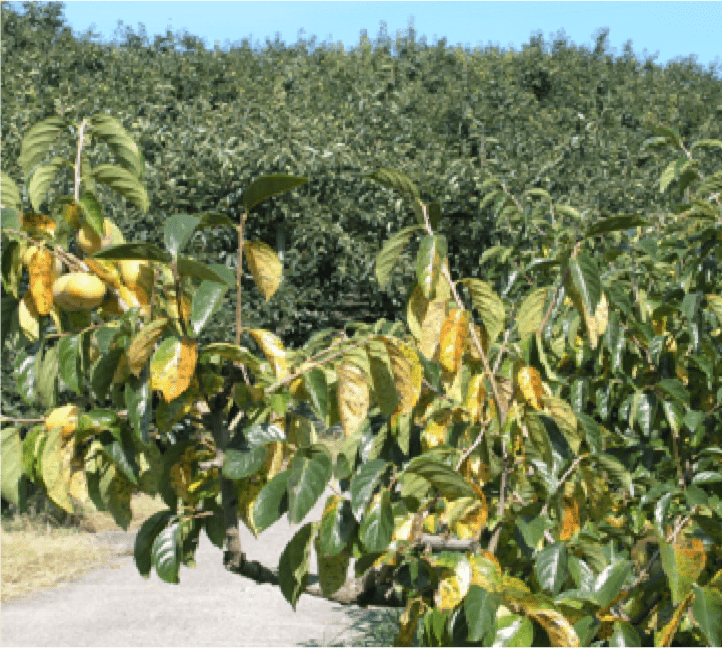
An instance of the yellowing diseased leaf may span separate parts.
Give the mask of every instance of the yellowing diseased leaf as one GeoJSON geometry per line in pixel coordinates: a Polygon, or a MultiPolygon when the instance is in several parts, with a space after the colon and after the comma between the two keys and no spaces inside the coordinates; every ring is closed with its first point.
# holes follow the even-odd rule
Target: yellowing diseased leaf
{"type": "Polygon", "coordinates": [[[402,413],[409,413],[418,400],[423,376],[423,368],[416,353],[410,346],[403,342],[383,335],[382,340],[386,348],[402,413]]]}
{"type": "Polygon", "coordinates": [[[454,309],[447,316],[442,325],[440,339],[440,346],[439,361],[445,371],[452,373],[456,373],[460,365],[462,356],[466,343],[468,333],[469,315],[467,311],[459,309],[454,309]]]}
{"type": "Polygon", "coordinates": [[[479,456],[472,454],[465,459],[460,467],[459,471],[472,485],[476,489],[476,484],[483,485],[491,478],[491,470],[489,466],[483,462],[479,456]]]}
{"type": "Polygon", "coordinates": [[[579,505],[575,498],[567,496],[563,497],[563,516],[559,525],[559,541],[565,541],[571,539],[576,532],[580,529],[580,514],[579,505]]]}
{"type": "Polygon", "coordinates": [[[27,291],[18,304],[18,315],[20,327],[27,338],[31,341],[38,341],[40,332],[39,321],[40,316],[36,307],[35,302],[30,291],[27,291]]]}
{"type": "Polygon", "coordinates": [[[284,459],[285,444],[280,441],[275,441],[267,445],[267,455],[264,463],[262,469],[268,480],[269,480],[276,476],[281,471],[284,459]]]}
{"type": "Polygon", "coordinates": [[[407,303],[407,323],[410,331],[414,338],[420,343],[422,339],[422,325],[429,301],[424,295],[420,287],[416,284],[407,303]]]}
{"type": "Polygon", "coordinates": [[[189,338],[179,339],[175,337],[170,337],[163,341],[153,355],[150,366],[151,378],[153,389],[161,391],[166,402],[169,402],[181,395],[189,386],[195,370],[197,358],[197,342],[189,338]]]}
{"type": "Polygon", "coordinates": [[[421,324],[421,344],[420,349],[423,355],[428,359],[433,359],[439,344],[442,326],[446,315],[446,299],[436,299],[429,302],[421,324]]]}
{"type": "Polygon", "coordinates": [[[264,485],[264,480],[259,479],[256,475],[242,480],[238,483],[238,496],[237,509],[240,517],[249,530],[253,533],[254,537],[258,537],[258,531],[255,525],[253,512],[256,499],[264,485]]]}
{"type": "Polygon", "coordinates": [[[652,323],[655,336],[665,334],[666,328],[667,316],[663,316],[657,319],[652,318],[652,323]]]}
{"type": "Polygon", "coordinates": [[[30,213],[22,213],[22,229],[32,235],[35,234],[46,234],[52,236],[56,229],[56,224],[53,219],[46,215],[30,213]]]}
{"type": "Polygon", "coordinates": [[[423,453],[430,449],[446,443],[448,436],[448,430],[453,421],[453,417],[452,412],[448,410],[435,412],[427,423],[421,434],[421,442],[423,453]]]}
{"type": "Polygon", "coordinates": [[[545,609],[542,608],[534,610],[526,610],[527,615],[539,623],[547,633],[552,645],[556,647],[577,647],[580,645],[578,636],[572,624],[560,613],[552,609],[545,609]]]}
{"type": "MultiPolygon", "coordinates": [[[[473,329],[484,353],[488,356],[489,345],[489,341],[487,332],[485,328],[481,328],[476,324],[472,324],[473,329]]],[[[470,354],[473,359],[478,360],[482,359],[477,346],[472,335],[469,335],[467,341],[467,346],[470,354]]]]}
{"type": "Polygon", "coordinates": [[[689,606],[694,599],[694,592],[690,591],[687,595],[677,607],[668,623],[663,627],[661,631],[655,634],[655,646],[664,647],[671,646],[674,638],[689,606]]]}
{"type": "Polygon", "coordinates": [[[488,517],[488,506],[486,498],[481,488],[475,487],[476,498],[460,498],[447,505],[446,516],[449,526],[454,534],[461,540],[478,538],[481,531],[485,527],[488,517]]]}
{"type": "Polygon", "coordinates": [[[261,348],[264,354],[271,364],[277,379],[281,380],[288,375],[286,351],[280,339],[273,334],[263,329],[247,329],[248,333],[251,335],[261,348]]]}
{"type": "Polygon", "coordinates": [[[267,245],[261,242],[247,242],[244,242],[244,253],[246,256],[248,265],[257,286],[267,302],[273,296],[281,282],[282,274],[282,263],[274,250],[267,245]]]}
{"type": "Polygon", "coordinates": [[[337,397],[341,422],[346,437],[352,435],[358,428],[367,415],[369,404],[369,389],[364,372],[357,365],[344,363],[337,367],[338,382],[337,387],[337,397]]]}
{"type": "Polygon", "coordinates": [[[53,303],[53,285],[54,281],[53,268],[53,259],[51,254],[48,250],[41,248],[34,253],[29,267],[30,282],[30,292],[36,308],[39,315],[48,315],[53,303]]]}
{"type": "Polygon", "coordinates": [[[487,398],[487,394],[484,385],[484,378],[483,374],[475,374],[469,381],[466,398],[463,406],[469,411],[473,421],[481,421],[482,413],[487,398]]]}
{"type": "Polygon", "coordinates": [[[71,498],[82,504],[90,502],[89,501],[87,481],[84,469],[80,468],[72,471],[70,478],[68,492],[71,498]]]}
{"type": "Polygon", "coordinates": [[[149,324],[139,331],[133,339],[127,351],[129,369],[137,378],[142,371],[146,363],[153,352],[156,342],[161,336],[165,327],[168,322],[167,318],[161,318],[149,324]]]}
{"type": "Polygon", "coordinates": [[[543,389],[541,377],[537,369],[530,366],[526,366],[519,369],[517,373],[517,383],[527,403],[531,405],[534,409],[538,410],[542,409],[542,403],[543,389]]]}
{"type": "MultiPolygon", "coordinates": [[[[600,336],[604,335],[608,324],[608,318],[609,314],[608,303],[605,294],[602,292],[595,311],[594,319],[596,323],[596,327],[597,335],[600,336]]],[[[592,346],[595,348],[596,344],[592,346]]]]}
{"type": "Polygon", "coordinates": [[[443,611],[452,609],[458,605],[465,597],[472,581],[472,570],[468,559],[460,559],[454,569],[453,574],[446,577],[440,580],[438,588],[434,595],[434,601],[435,605],[438,609],[443,611]]]}
{"type": "Polygon", "coordinates": [[[499,563],[495,556],[487,551],[480,550],[471,556],[469,560],[471,568],[471,583],[483,588],[490,592],[497,592],[501,591],[503,579],[502,571],[499,563]]]}
{"type": "Polygon", "coordinates": [[[70,404],[52,410],[48,415],[45,421],[45,427],[49,430],[58,426],[62,427],[61,436],[64,442],[71,437],[77,428],[78,424],[78,416],[80,411],[77,406],[70,404]]]}

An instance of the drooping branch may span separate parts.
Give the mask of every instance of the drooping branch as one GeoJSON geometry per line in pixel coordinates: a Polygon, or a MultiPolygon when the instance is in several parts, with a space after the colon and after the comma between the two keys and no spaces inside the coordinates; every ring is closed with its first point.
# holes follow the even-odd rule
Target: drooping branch
{"type": "MultiPolygon", "coordinates": [[[[329,596],[324,595],[315,575],[309,575],[309,580],[313,581],[305,588],[304,593],[319,598],[323,598],[341,605],[372,605],[382,607],[403,607],[405,603],[404,596],[394,586],[390,576],[388,566],[369,569],[363,576],[350,578],[335,592],[329,596]]],[[[228,571],[248,578],[259,584],[281,585],[278,572],[267,567],[256,561],[247,561],[242,553],[240,562],[231,562],[228,550],[224,555],[224,566],[228,571]]],[[[435,552],[475,552],[478,548],[478,541],[473,539],[463,540],[423,534],[417,542],[410,544],[411,548],[435,552]]]]}

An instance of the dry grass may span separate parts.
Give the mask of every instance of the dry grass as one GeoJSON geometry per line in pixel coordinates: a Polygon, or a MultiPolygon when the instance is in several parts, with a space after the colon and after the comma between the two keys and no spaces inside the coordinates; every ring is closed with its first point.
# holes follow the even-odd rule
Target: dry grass
{"type": "MultiPolygon", "coordinates": [[[[1,577],[0,600],[4,603],[11,599],[54,585],[61,581],[78,575],[101,564],[112,556],[112,550],[103,544],[94,541],[92,533],[118,529],[110,514],[98,512],[91,506],[83,509],[74,526],[60,526],[39,515],[19,516],[10,520],[3,520],[1,539],[1,577]]],[[[141,494],[134,497],[132,502],[133,518],[131,529],[139,527],[143,520],[156,511],[165,508],[160,499],[141,494]]]]}

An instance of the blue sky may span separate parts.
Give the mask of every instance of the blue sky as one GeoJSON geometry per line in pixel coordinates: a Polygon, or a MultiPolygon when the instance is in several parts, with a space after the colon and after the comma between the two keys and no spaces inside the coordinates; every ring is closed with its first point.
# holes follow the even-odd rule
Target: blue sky
{"type": "Polygon", "coordinates": [[[643,60],[644,49],[650,57],[659,52],[656,64],[665,65],[671,59],[696,55],[698,63],[706,68],[714,61],[719,65],[718,74],[722,75],[722,50],[720,36],[722,21],[722,2],[399,2],[177,1],[76,1],[65,2],[65,16],[74,33],[86,32],[90,27],[105,40],[112,40],[119,20],[136,30],[141,22],[150,36],[186,30],[203,39],[210,48],[219,40],[221,46],[248,38],[263,45],[267,37],[274,39],[277,33],[288,46],[297,41],[299,30],[304,29],[306,38],[316,35],[318,41],[342,41],[346,48],[358,45],[361,30],[366,29],[372,41],[378,34],[381,21],[386,21],[389,36],[406,29],[412,16],[418,37],[425,35],[430,44],[444,36],[450,45],[486,46],[490,44],[517,49],[529,41],[530,35],[540,31],[548,43],[562,28],[570,43],[592,46],[593,36],[601,28],[609,28],[609,42],[615,54],[621,55],[624,43],[631,39],[634,52],[643,60]]]}

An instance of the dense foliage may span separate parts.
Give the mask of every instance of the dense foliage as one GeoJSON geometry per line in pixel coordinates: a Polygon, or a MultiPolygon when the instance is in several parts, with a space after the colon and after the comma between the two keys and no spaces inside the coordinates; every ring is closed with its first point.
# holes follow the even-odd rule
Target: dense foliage
{"type": "MultiPolygon", "coordinates": [[[[144,148],[105,110],[75,122],[51,115],[23,133],[17,161],[29,209],[10,175],[0,171],[3,291],[0,303],[0,347],[12,350],[16,392],[42,422],[7,420],[2,433],[2,496],[21,507],[28,482],[34,482],[57,504],[72,511],[74,499],[91,501],[127,528],[131,488],[161,494],[169,509],[148,519],[137,536],[135,558],[139,573],[178,583],[181,565],[191,565],[201,531],[222,548],[229,571],[279,586],[293,607],[304,592],[344,603],[404,605],[397,645],[654,646],[722,645],[722,474],[722,368],[722,232],[720,139],[690,134],[639,113],[633,155],[650,161],[634,190],[609,171],[606,193],[596,172],[606,159],[590,151],[589,190],[619,206],[607,213],[571,205],[574,175],[584,160],[555,178],[555,192],[570,190],[563,202],[535,183],[524,191],[478,166],[476,214],[491,208],[494,240],[471,250],[477,261],[467,274],[461,247],[452,254],[455,217],[432,199],[426,171],[361,163],[322,180],[359,209],[402,201],[373,256],[373,279],[383,290],[406,278],[409,284],[395,318],[316,333],[306,344],[292,349],[242,307],[224,321],[223,306],[255,299],[285,317],[284,302],[273,301],[294,274],[262,238],[270,221],[295,205],[314,182],[296,174],[259,175],[241,186],[238,216],[194,200],[138,238],[130,224],[150,222],[153,171],[144,148]],[[238,520],[260,534],[283,515],[302,524],[273,571],[243,555],[238,520]],[[54,302],[54,258],[103,280],[110,302],[60,309],[54,302]],[[109,238],[103,250],[82,253],[82,227],[104,234],[104,215],[125,224],[125,243],[109,238]],[[155,269],[149,293],[137,291],[121,264],[142,258],[155,269]],[[196,238],[211,249],[217,241],[234,240],[233,264],[216,263],[195,249],[196,238]],[[335,464],[316,431],[340,427],[346,439],[335,464]],[[71,196],[52,196],[65,157],[73,179],[71,196]],[[304,519],[329,483],[335,489],[319,522],[304,519]],[[125,220],[104,194],[108,188],[128,201],[125,220]],[[320,584],[308,585],[310,550],[318,555],[320,584]],[[93,159],[95,142],[107,144],[110,156],[93,159]],[[374,184],[384,188],[367,204],[360,197],[374,184]],[[238,282],[237,267],[248,269],[252,283],[238,282]],[[222,334],[207,340],[214,324],[225,321],[222,334]],[[356,558],[355,578],[345,579],[350,558],[356,558]],[[650,202],[636,205],[634,191],[650,202]]],[[[531,83],[539,115],[546,114],[540,98],[549,83],[531,83]]],[[[607,140],[603,109],[596,124],[600,145],[607,140]]],[[[360,261],[360,246],[337,260],[360,261]]],[[[219,56],[197,48],[199,62],[219,56]]],[[[280,56],[287,50],[274,46],[266,56],[280,56]]],[[[336,52],[338,66],[353,55],[336,52]]],[[[83,296],[62,294],[66,305],[83,296]]],[[[367,214],[367,232],[379,219],[367,214]]],[[[706,121],[701,134],[719,127],[706,121]]]]}

